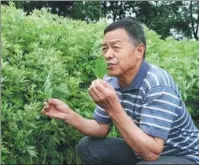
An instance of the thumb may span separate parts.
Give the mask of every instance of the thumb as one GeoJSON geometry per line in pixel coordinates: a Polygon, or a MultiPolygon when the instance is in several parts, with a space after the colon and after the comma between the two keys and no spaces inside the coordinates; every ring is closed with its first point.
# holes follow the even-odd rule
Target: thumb
{"type": "Polygon", "coordinates": [[[64,103],[64,102],[58,99],[52,98],[53,99],[49,99],[48,102],[49,103],[54,105],[55,106],[61,105],[66,103],[64,103]]]}
{"type": "Polygon", "coordinates": [[[104,87],[109,88],[109,84],[105,81],[100,79],[100,81],[104,87]]]}
{"type": "Polygon", "coordinates": [[[107,83],[101,79],[99,79],[100,83],[105,87],[107,87],[107,83]]]}
{"type": "Polygon", "coordinates": [[[68,110],[66,110],[70,107],[62,101],[61,100],[52,98],[53,99],[49,99],[48,102],[48,103],[54,106],[59,110],[63,112],[68,112],[68,110]]]}

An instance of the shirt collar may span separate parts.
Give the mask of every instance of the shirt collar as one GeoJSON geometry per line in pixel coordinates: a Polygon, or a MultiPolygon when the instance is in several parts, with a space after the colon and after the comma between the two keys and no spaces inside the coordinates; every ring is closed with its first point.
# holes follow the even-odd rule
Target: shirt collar
{"type": "MultiPolygon", "coordinates": [[[[123,91],[127,90],[138,89],[140,86],[147,73],[149,69],[149,64],[145,61],[143,59],[143,61],[135,77],[127,88],[123,89],[123,91]]],[[[118,79],[116,77],[112,77],[110,81],[110,84],[116,89],[121,89],[119,83],[118,79]]]]}

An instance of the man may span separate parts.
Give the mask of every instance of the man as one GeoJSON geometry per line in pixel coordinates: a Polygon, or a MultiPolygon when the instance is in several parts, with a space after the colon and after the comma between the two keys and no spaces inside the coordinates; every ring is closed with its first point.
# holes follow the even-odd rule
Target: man
{"type": "Polygon", "coordinates": [[[102,45],[102,49],[103,55],[106,60],[107,64],[108,75],[103,80],[99,79],[93,81],[89,89],[90,96],[97,105],[93,116],[93,120],[86,119],[77,114],[69,107],[61,101],[57,99],[52,99],[44,103],[43,113],[48,116],[63,120],[77,129],[86,136],[81,140],[77,146],[77,152],[84,164],[195,164],[199,163],[199,132],[186,109],[178,90],[172,77],[164,70],[154,65],[146,63],[144,59],[146,47],[145,35],[142,26],[135,19],[123,19],[109,25],[104,31],[104,39],[102,45]],[[112,124],[116,126],[123,138],[106,137],[112,124]]]}

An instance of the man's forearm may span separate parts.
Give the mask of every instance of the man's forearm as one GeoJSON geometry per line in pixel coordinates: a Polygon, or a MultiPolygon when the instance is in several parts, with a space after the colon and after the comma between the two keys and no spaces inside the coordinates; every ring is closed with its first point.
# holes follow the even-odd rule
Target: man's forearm
{"type": "Polygon", "coordinates": [[[74,112],[73,114],[67,116],[65,120],[65,122],[71,125],[78,130],[83,134],[86,136],[95,137],[105,137],[108,133],[107,128],[107,130],[102,127],[106,127],[104,126],[103,125],[98,123],[94,120],[92,120],[84,118],[78,114],[74,112]]]}
{"type": "MultiPolygon", "coordinates": [[[[144,133],[140,128],[136,126],[131,118],[122,110],[121,113],[117,113],[109,114],[111,117],[114,123],[118,129],[122,136],[131,148],[146,160],[153,160],[159,156],[157,155],[161,152],[158,146],[156,145],[158,145],[153,138],[144,133]]],[[[118,107],[121,108],[123,107],[118,107]]]]}

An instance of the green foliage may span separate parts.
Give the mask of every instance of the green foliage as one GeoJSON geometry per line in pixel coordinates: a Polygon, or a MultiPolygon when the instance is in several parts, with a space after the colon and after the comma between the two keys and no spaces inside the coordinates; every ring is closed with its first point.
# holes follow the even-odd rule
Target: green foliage
{"type": "MultiPolygon", "coordinates": [[[[1,68],[2,72],[1,84],[2,94],[2,114],[1,119],[2,123],[2,138],[1,140],[2,164],[74,164],[79,162],[75,152],[75,146],[82,137],[80,133],[62,121],[48,118],[41,114],[42,105],[44,100],[51,97],[58,98],[70,105],[76,112],[87,118],[91,118],[94,107],[95,106],[88,95],[87,90],[92,80],[96,79],[95,74],[99,77],[105,73],[99,68],[103,68],[103,63],[98,58],[100,54],[100,44],[106,24],[102,23],[94,24],[90,24],[80,21],[76,21],[49,14],[46,10],[35,10],[32,14],[27,16],[22,10],[17,10],[12,6],[8,7],[2,6],[2,52],[3,56],[1,60],[2,66],[1,68]],[[97,69],[97,74],[92,71],[97,69]]],[[[197,122],[199,115],[199,92],[199,52],[198,43],[194,41],[182,41],[178,42],[169,37],[166,41],[161,40],[154,32],[146,28],[148,41],[147,54],[146,56],[147,60],[160,66],[168,70],[173,76],[179,85],[190,112],[197,122]]],[[[114,126],[110,135],[119,136],[114,126]]]]}
{"type": "Polygon", "coordinates": [[[2,77],[1,81],[2,85],[2,128],[4,128],[2,131],[2,164],[59,164],[64,163],[73,164],[77,161],[75,156],[74,147],[82,136],[79,132],[66,125],[61,121],[50,119],[41,114],[42,105],[44,100],[52,97],[61,99],[71,106],[75,111],[88,118],[92,116],[92,112],[95,106],[92,102],[87,92],[87,88],[95,77],[92,69],[96,59],[99,54],[98,51],[94,51],[98,39],[102,32],[98,29],[102,29],[106,25],[92,25],[91,27],[84,22],[65,19],[47,13],[45,9],[41,11],[35,10],[33,14],[28,16],[21,10],[16,10],[13,6],[9,7],[2,6],[2,48],[2,77]],[[85,34],[85,27],[87,31],[85,34]]]}

